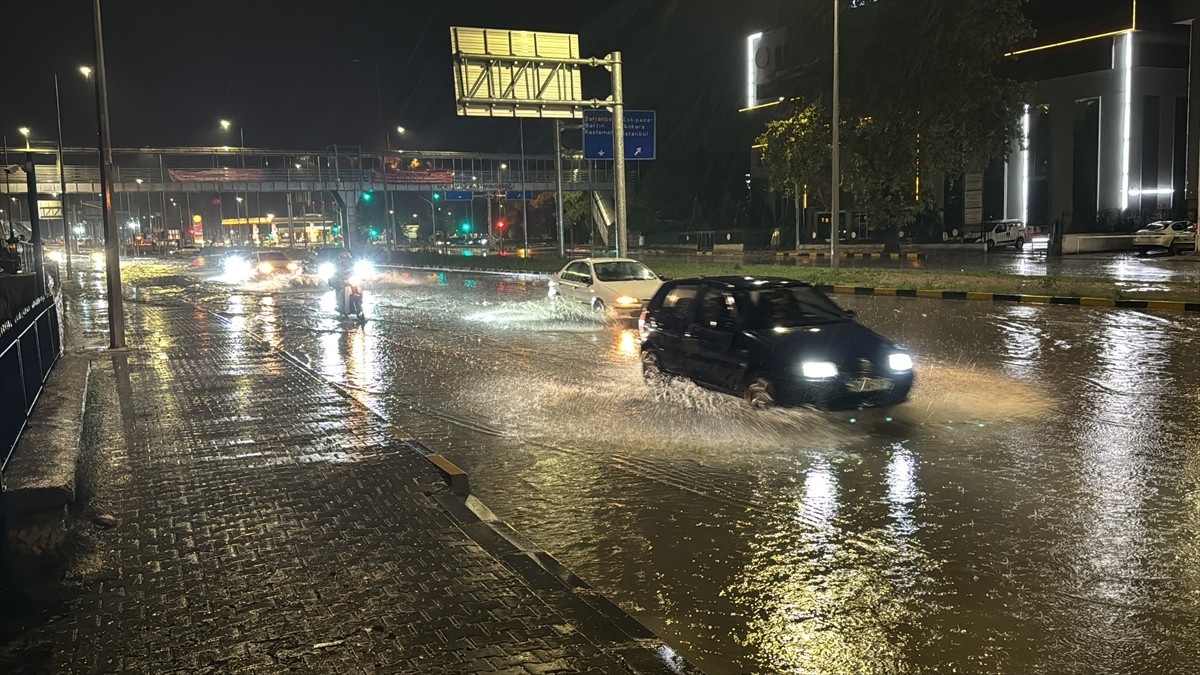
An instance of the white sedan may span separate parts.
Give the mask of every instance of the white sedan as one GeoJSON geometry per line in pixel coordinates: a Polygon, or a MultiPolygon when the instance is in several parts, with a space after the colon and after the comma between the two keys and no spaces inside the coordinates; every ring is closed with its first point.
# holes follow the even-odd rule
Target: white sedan
{"type": "Polygon", "coordinates": [[[639,261],[625,258],[586,258],[572,261],[552,276],[549,282],[549,296],[586,304],[596,311],[613,310],[620,314],[634,316],[639,313],[643,304],[649,301],[657,291],[662,282],[661,278],[639,261]]]}
{"type": "Polygon", "coordinates": [[[1152,223],[1134,233],[1133,247],[1140,254],[1145,254],[1152,250],[1164,250],[1168,253],[1175,253],[1196,249],[1197,226],[1186,221],[1160,221],[1152,223]]]}

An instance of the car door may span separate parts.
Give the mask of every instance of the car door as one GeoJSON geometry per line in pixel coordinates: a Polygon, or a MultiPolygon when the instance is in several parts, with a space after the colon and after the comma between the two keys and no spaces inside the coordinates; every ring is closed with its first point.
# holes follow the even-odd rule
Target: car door
{"type": "Polygon", "coordinates": [[[700,288],[699,284],[680,283],[667,292],[660,307],[655,311],[651,320],[654,322],[654,343],[659,351],[659,364],[664,370],[679,375],[691,377],[684,354],[682,342],[683,336],[694,319],[700,288]]]}
{"type": "Polygon", "coordinates": [[[1184,250],[1194,248],[1196,243],[1196,232],[1191,229],[1191,224],[1184,221],[1179,221],[1172,224],[1171,228],[1173,232],[1172,242],[1175,247],[1184,250]]]}
{"type": "Polygon", "coordinates": [[[561,276],[559,290],[564,298],[575,302],[591,300],[587,289],[591,282],[590,268],[586,261],[574,261],[566,266],[561,276]]]}
{"type": "Polygon", "coordinates": [[[733,296],[724,290],[708,287],[699,301],[699,310],[681,338],[681,351],[687,362],[687,368],[695,380],[720,389],[733,390],[740,378],[742,368],[741,359],[733,351],[738,328],[733,296]]]}

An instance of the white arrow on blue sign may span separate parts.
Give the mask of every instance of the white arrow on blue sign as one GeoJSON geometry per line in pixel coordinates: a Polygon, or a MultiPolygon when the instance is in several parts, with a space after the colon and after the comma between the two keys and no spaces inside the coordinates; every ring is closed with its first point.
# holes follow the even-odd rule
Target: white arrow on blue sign
{"type": "MultiPolygon", "coordinates": [[[[625,160],[654,160],[656,154],[655,111],[624,110],[624,118],[625,160]]],[[[608,160],[613,159],[614,149],[612,126],[612,112],[604,109],[589,109],[583,111],[583,150],[585,159],[608,160]]]]}

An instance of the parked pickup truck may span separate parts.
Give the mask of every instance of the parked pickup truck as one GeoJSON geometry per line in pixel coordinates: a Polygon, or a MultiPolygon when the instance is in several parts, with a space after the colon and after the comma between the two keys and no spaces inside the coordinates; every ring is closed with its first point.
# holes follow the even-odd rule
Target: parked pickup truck
{"type": "Polygon", "coordinates": [[[1015,249],[1021,249],[1025,244],[1027,237],[1025,224],[1019,220],[997,220],[993,221],[986,221],[981,224],[979,234],[970,240],[976,243],[983,243],[987,250],[1002,246],[1011,246],[1015,249]]]}

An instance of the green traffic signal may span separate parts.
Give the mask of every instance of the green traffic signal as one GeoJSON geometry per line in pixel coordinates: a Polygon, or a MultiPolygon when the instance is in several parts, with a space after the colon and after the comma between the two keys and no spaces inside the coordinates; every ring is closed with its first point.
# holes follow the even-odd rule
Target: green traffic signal
{"type": "Polygon", "coordinates": [[[362,198],[364,202],[371,202],[373,196],[372,192],[368,191],[363,193],[362,198]]]}
{"type": "Polygon", "coordinates": [[[373,239],[378,237],[379,233],[377,229],[372,229],[370,230],[369,231],[369,236],[373,239]]]}
{"type": "Polygon", "coordinates": [[[435,201],[440,200],[442,195],[438,192],[434,192],[432,196],[435,201]]]}
{"type": "Polygon", "coordinates": [[[471,224],[468,222],[463,222],[460,227],[460,231],[465,234],[471,232],[471,224]]]}

